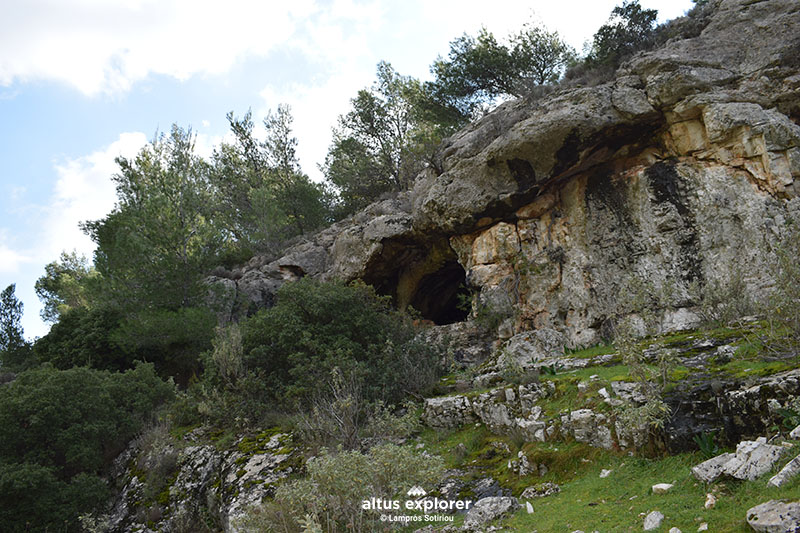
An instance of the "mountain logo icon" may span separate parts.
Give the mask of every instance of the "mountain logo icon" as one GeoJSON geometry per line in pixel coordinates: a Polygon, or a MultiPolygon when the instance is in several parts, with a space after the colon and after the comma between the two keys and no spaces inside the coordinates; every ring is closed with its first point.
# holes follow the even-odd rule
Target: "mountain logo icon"
{"type": "Polygon", "coordinates": [[[427,494],[425,490],[421,487],[419,486],[413,486],[407,493],[408,496],[415,497],[422,497],[426,495],[427,494]]]}

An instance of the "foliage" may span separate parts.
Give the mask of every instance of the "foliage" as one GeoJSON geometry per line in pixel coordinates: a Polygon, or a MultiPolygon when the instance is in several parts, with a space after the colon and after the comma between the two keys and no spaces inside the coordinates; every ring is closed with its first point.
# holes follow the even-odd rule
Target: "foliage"
{"type": "Polygon", "coordinates": [[[441,140],[443,132],[425,113],[421,104],[426,97],[419,80],[398,74],[389,63],[379,62],[377,70],[377,81],[371,88],[361,90],[351,101],[351,110],[340,117],[323,169],[327,179],[338,191],[341,202],[338,211],[339,217],[351,214],[376,200],[384,193],[401,191],[409,188],[419,171],[423,169],[431,158],[433,149],[441,140]]]}
{"type": "Polygon", "coordinates": [[[4,429],[0,436],[0,520],[7,531],[40,530],[46,529],[76,531],[78,513],[92,510],[105,501],[109,491],[100,475],[135,433],[152,410],[172,396],[173,387],[157,378],[151,365],[141,364],[134,369],[122,374],[79,368],[62,371],[46,366],[21,373],[16,380],[0,389],[0,424],[4,429]]]}
{"type": "Polygon", "coordinates": [[[186,385],[190,379],[200,373],[200,363],[199,354],[211,348],[216,324],[216,317],[212,311],[204,307],[183,307],[176,310],[160,309],[144,310],[124,318],[111,334],[111,339],[119,351],[123,353],[128,361],[139,359],[154,363],[160,375],[174,378],[181,385],[186,385]]]}
{"type": "Polygon", "coordinates": [[[598,65],[619,65],[622,59],[647,46],[653,35],[653,29],[657,15],[657,10],[642,8],[638,0],[625,0],[623,4],[614,8],[607,23],[600,27],[593,37],[592,47],[588,58],[589,62],[598,65]]]}
{"type": "Polygon", "coordinates": [[[337,282],[326,283],[305,278],[283,286],[278,292],[276,305],[255,315],[243,325],[243,344],[245,364],[269,390],[273,401],[284,404],[296,401],[307,401],[337,366],[344,375],[361,381],[364,396],[368,401],[381,399],[394,404],[410,392],[423,390],[434,383],[437,376],[437,348],[418,339],[411,320],[403,313],[392,310],[389,297],[378,297],[372,288],[362,284],[348,286],[337,282]]]}
{"type": "Polygon", "coordinates": [[[544,26],[526,23],[520,32],[511,36],[511,42],[513,46],[511,50],[512,64],[519,79],[516,83],[516,94],[523,95],[530,91],[533,86],[556,82],[559,78],[568,64],[575,59],[576,51],[564,41],[556,31],[548,31],[544,26]]]}
{"type": "Polygon", "coordinates": [[[213,153],[213,167],[209,177],[214,187],[215,202],[214,217],[220,226],[234,237],[238,248],[262,252],[274,248],[293,236],[306,234],[324,225],[329,217],[328,194],[324,188],[314,183],[301,171],[296,154],[297,140],[292,134],[292,116],[288,106],[279,106],[275,113],[268,113],[263,122],[266,134],[263,140],[255,138],[252,116],[250,110],[240,119],[229,113],[227,117],[235,140],[231,143],[222,143],[213,153]]]}
{"type": "Polygon", "coordinates": [[[112,178],[117,184],[118,205],[107,217],[83,224],[83,229],[97,245],[93,262],[103,281],[98,296],[123,309],[132,312],[153,307],[175,309],[195,303],[202,292],[201,277],[212,264],[222,239],[220,231],[211,224],[205,212],[212,199],[207,164],[195,154],[193,133],[174,126],[169,136],[161,135],[145,146],[133,160],[116,158],[121,171],[112,178]]]}
{"type": "MultiPolygon", "coordinates": [[[[755,305],[751,298],[741,265],[735,265],[729,275],[722,280],[713,280],[706,284],[701,291],[701,303],[699,307],[699,313],[704,325],[714,328],[733,324],[743,317],[753,314],[756,310],[755,305]]],[[[695,288],[691,288],[691,292],[697,292],[695,288]]]]}
{"type": "Polygon", "coordinates": [[[315,395],[312,407],[309,412],[301,414],[297,430],[306,443],[317,446],[341,446],[347,449],[357,449],[367,440],[382,440],[405,439],[420,428],[420,422],[416,407],[410,402],[406,402],[402,414],[392,405],[387,406],[381,401],[369,402],[364,398],[361,385],[352,374],[345,376],[338,368],[334,368],[326,384],[326,390],[315,395]]]}
{"type": "Polygon", "coordinates": [[[23,304],[15,297],[15,284],[11,284],[0,293],[0,361],[3,370],[17,371],[26,369],[30,364],[30,345],[25,341],[21,321],[23,310],[23,304]]]}
{"type": "Polygon", "coordinates": [[[93,308],[77,306],[63,312],[47,334],[34,343],[33,350],[36,360],[41,363],[46,362],[59,369],[68,369],[74,366],[85,366],[98,369],[122,371],[133,366],[133,361],[112,341],[112,332],[118,327],[121,315],[118,311],[104,306],[93,308]]]}
{"type": "Polygon", "coordinates": [[[372,531],[378,523],[380,513],[362,509],[362,501],[372,498],[393,499],[405,499],[406,490],[415,485],[430,486],[439,481],[444,469],[442,458],[416,453],[409,447],[386,444],[371,448],[367,454],[356,451],[323,452],[320,456],[310,459],[306,465],[308,476],[279,486],[273,501],[264,503],[262,507],[251,510],[243,525],[252,531],[299,532],[301,519],[311,517],[321,526],[323,531],[348,531],[361,532],[372,531]]]}
{"type": "Polygon", "coordinates": [[[795,220],[790,220],[786,227],[776,252],[775,272],[776,284],[768,305],[768,318],[776,331],[771,342],[772,349],[796,351],[800,346],[800,223],[795,220]]]}
{"type": "Polygon", "coordinates": [[[521,97],[529,93],[536,86],[557,81],[566,65],[574,58],[575,52],[558,34],[539,25],[528,23],[517,33],[510,36],[508,45],[499,42],[493,34],[482,28],[476,37],[465,34],[451,42],[448,59],[438,58],[430,68],[436,80],[427,86],[433,101],[443,107],[452,109],[465,121],[480,115],[500,97],[507,96],[521,97]]]}
{"type": "Polygon", "coordinates": [[[72,253],[62,252],[58,261],[52,262],[45,266],[45,275],[39,278],[35,284],[35,292],[44,305],[41,311],[42,319],[49,322],[57,322],[67,311],[88,306],[90,302],[87,285],[90,279],[97,276],[96,270],[89,265],[85,256],[78,256],[74,250],[72,253]]]}
{"type": "Polygon", "coordinates": [[[620,311],[624,316],[620,316],[614,329],[614,344],[624,364],[628,366],[630,376],[638,383],[640,391],[647,401],[641,406],[626,405],[618,410],[618,416],[626,425],[643,424],[653,429],[661,429],[671,413],[670,409],[662,399],[662,393],[668,382],[670,373],[676,362],[675,354],[670,350],[663,348],[655,352],[655,368],[648,365],[649,357],[645,352],[645,345],[641,337],[658,333],[659,321],[657,310],[669,307],[673,303],[675,289],[668,279],[658,288],[652,283],[633,276],[620,293],[620,311]]]}
{"type": "Polygon", "coordinates": [[[720,449],[716,442],[716,431],[712,430],[713,431],[695,434],[693,438],[703,456],[707,459],[714,457],[720,453],[720,449]]]}

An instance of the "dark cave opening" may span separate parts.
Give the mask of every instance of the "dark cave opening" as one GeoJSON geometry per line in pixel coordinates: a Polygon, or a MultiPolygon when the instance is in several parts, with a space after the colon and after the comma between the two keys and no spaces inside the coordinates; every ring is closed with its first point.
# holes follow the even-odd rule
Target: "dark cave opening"
{"type": "Polygon", "coordinates": [[[425,276],[420,280],[410,304],[415,309],[420,312],[425,319],[430,320],[437,325],[445,325],[466,320],[469,313],[469,305],[462,302],[469,302],[470,293],[465,283],[466,274],[462,266],[455,260],[449,260],[435,272],[425,276]]]}

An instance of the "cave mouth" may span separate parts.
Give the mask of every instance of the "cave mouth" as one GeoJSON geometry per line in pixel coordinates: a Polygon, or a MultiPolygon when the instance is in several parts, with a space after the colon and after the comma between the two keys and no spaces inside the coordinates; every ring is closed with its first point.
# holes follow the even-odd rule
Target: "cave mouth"
{"type": "Polygon", "coordinates": [[[437,325],[445,325],[463,321],[467,319],[470,307],[463,302],[469,302],[470,292],[466,284],[466,273],[462,266],[455,260],[450,260],[445,262],[441,268],[434,272],[423,277],[420,281],[410,302],[411,306],[422,314],[424,318],[433,322],[437,325]]]}

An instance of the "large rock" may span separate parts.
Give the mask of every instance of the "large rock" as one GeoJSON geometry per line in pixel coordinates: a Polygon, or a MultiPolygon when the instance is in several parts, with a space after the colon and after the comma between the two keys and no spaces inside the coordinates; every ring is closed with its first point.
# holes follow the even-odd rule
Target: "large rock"
{"type": "Polygon", "coordinates": [[[614,443],[610,428],[610,422],[606,416],[602,414],[596,413],[589,409],[580,409],[571,412],[567,415],[562,416],[562,432],[572,436],[576,441],[586,443],[596,447],[600,447],[606,449],[613,449],[614,443]]]}
{"type": "Polygon", "coordinates": [[[744,441],[738,444],[735,453],[725,453],[703,462],[692,468],[692,472],[697,479],[706,483],[713,482],[723,474],[737,479],[753,481],[770,470],[786,451],[786,447],[767,444],[765,438],[761,437],[755,441],[744,441]]]}
{"type": "Polygon", "coordinates": [[[762,533],[791,533],[800,531],[800,502],[787,502],[771,500],[748,510],[746,516],[747,522],[753,530],[762,533]]]}
{"type": "Polygon", "coordinates": [[[774,283],[774,273],[766,265],[787,217],[787,200],[800,194],[800,76],[800,11],[795,0],[722,0],[702,32],[690,39],[673,39],[659,49],[636,55],[618,71],[614,79],[594,87],[561,87],[546,96],[509,101],[445,141],[431,166],[419,175],[412,190],[380,202],[293,246],[278,258],[259,257],[224,278],[226,305],[220,314],[240,317],[243,308],[271,305],[279,284],[304,276],[349,280],[361,278],[403,305],[411,304],[428,319],[441,324],[458,320],[456,293],[466,284],[479,292],[478,300],[489,306],[481,312],[505,336],[533,330],[560,332],[570,347],[595,343],[610,333],[615,318],[631,312],[622,296],[643,279],[652,291],[671,290],[657,319],[665,332],[696,324],[697,288],[730,279],[731,273],[746,264],[745,293],[758,301],[774,283]]]}
{"type": "Polygon", "coordinates": [[[464,521],[464,528],[469,529],[477,528],[486,524],[520,508],[518,500],[513,497],[487,497],[479,500],[469,511],[464,521]]]}
{"type": "Polygon", "coordinates": [[[774,476],[768,481],[768,485],[774,487],[781,487],[796,476],[800,471],[800,456],[797,456],[784,466],[779,473],[774,476]]]}
{"type": "Polygon", "coordinates": [[[250,506],[258,504],[273,494],[277,483],[297,470],[302,463],[298,450],[294,447],[288,434],[263,434],[246,441],[240,440],[238,448],[249,450],[245,452],[235,449],[222,451],[209,444],[195,444],[187,446],[178,452],[171,448],[147,453],[140,451],[136,442],[118,458],[116,478],[121,482],[121,487],[115,499],[112,510],[108,516],[109,532],[118,533],[155,529],[167,531],[180,530],[198,530],[209,517],[219,523],[226,533],[239,532],[238,523],[250,506]],[[167,454],[177,453],[174,477],[155,501],[147,497],[146,484],[151,482],[147,475],[167,454]],[[145,529],[145,523],[152,527],[145,529]]]}

